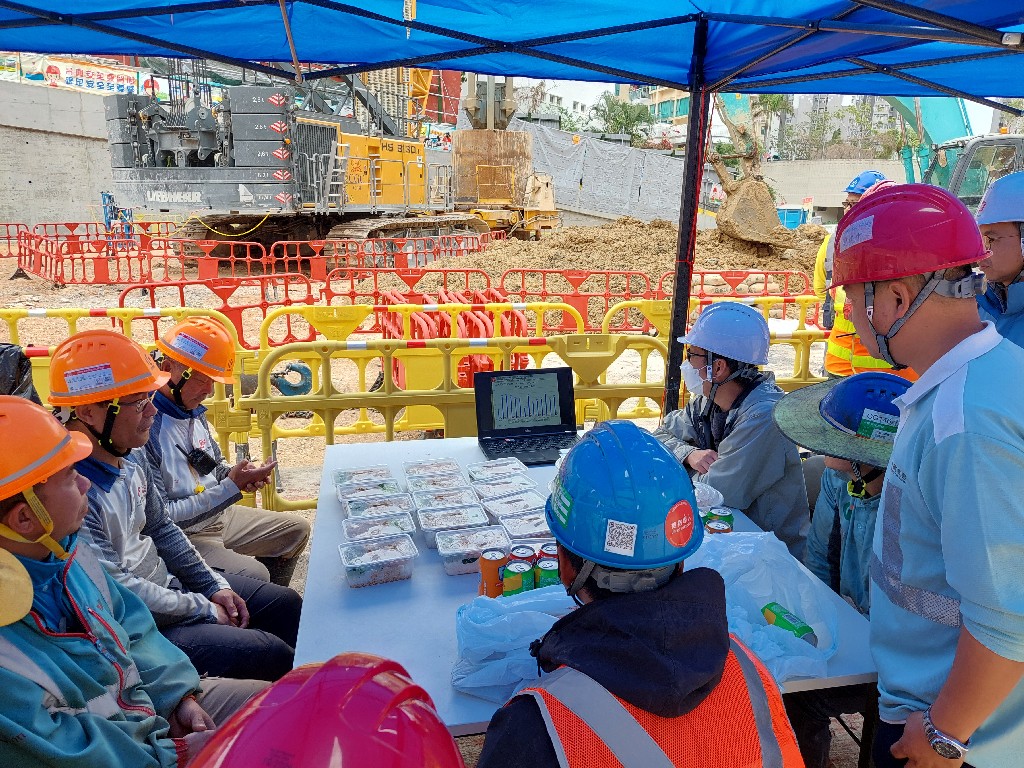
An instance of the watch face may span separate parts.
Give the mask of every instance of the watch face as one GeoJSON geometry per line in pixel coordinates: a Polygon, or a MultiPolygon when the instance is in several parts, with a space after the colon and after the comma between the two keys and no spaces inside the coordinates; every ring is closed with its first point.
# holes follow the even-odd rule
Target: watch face
{"type": "Polygon", "coordinates": [[[948,759],[961,759],[963,756],[960,749],[953,745],[943,741],[936,741],[932,743],[933,750],[942,757],[948,759]]]}

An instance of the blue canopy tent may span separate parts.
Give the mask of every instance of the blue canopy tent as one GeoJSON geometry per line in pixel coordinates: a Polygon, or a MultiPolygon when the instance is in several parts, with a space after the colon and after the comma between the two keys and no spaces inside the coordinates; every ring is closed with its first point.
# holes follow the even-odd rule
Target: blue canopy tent
{"type": "Polygon", "coordinates": [[[954,95],[1018,113],[979,95],[1024,96],[1024,82],[1016,68],[1024,51],[1024,1],[957,0],[647,0],[643,4],[609,0],[486,0],[355,0],[346,3],[333,0],[91,0],[84,12],[81,0],[0,2],[0,49],[39,52],[201,57],[230,63],[287,79],[313,79],[399,66],[467,69],[484,74],[655,84],[691,92],[665,408],[678,407],[682,347],[674,339],[685,331],[696,228],[696,208],[712,92],[865,94],[911,96],[954,95]],[[300,61],[338,65],[322,71],[300,73],[300,61]]]}

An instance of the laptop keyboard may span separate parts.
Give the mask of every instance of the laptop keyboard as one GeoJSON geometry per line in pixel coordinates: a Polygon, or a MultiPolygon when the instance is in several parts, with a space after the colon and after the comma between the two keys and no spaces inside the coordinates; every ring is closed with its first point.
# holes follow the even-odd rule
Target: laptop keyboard
{"type": "Polygon", "coordinates": [[[525,453],[555,449],[568,448],[578,442],[578,436],[570,434],[564,435],[534,436],[523,436],[495,439],[488,441],[490,448],[505,452],[521,452],[525,453]]]}

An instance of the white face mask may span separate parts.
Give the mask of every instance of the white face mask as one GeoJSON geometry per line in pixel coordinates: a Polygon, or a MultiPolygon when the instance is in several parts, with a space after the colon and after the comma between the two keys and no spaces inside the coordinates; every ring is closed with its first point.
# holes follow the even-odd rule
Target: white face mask
{"type": "Polygon", "coordinates": [[[699,370],[693,367],[689,361],[682,362],[681,369],[683,380],[686,390],[694,394],[703,394],[703,388],[704,380],[701,376],[699,370]]]}

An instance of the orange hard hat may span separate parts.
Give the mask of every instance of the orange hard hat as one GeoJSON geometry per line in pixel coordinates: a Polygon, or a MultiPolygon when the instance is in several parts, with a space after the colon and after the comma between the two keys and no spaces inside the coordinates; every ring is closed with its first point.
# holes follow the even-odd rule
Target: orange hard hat
{"type": "Polygon", "coordinates": [[[170,375],[161,371],[152,359],[140,345],[123,334],[108,330],[90,330],[75,334],[57,346],[50,362],[48,402],[55,407],[72,406],[113,400],[124,395],[156,391],[168,381],[170,375]]]}
{"type": "Polygon", "coordinates": [[[229,384],[233,383],[233,374],[235,363],[235,344],[233,338],[223,324],[211,318],[203,317],[189,317],[177,322],[157,340],[157,347],[162,354],[218,382],[229,384]]]}
{"type": "Polygon", "coordinates": [[[410,680],[405,669],[396,662],[364,653],[345,653],[322,664],[305,665],[291,672],[248,702],[222,726],[190,765],[194,768],[244,768],[261,763],[268,754],[285,756],[281,765],[297,768],[326,768],[337,765],[382,768],[464,768],[459,750],[426,692],[410,680]]]}
{"type": "MultiPolygon", "coordinates": [[[[33,488],[58,472],[89,456],[92,451],[92,445],[88,437],[80,433],[70,433],[44,408],[24,398],[2,395],[0,399],[0,443],[17,448],[0,452],[0,499],[8,499],[22,492],[45,532],[32,543],[41,543],[64,560],[69,554],[50,536],[54,526],[50,516],[34,493],[33,488]]],[[[15,541],[24,542],[29,541],[0,523],[0,536],[15,541]]]]}

